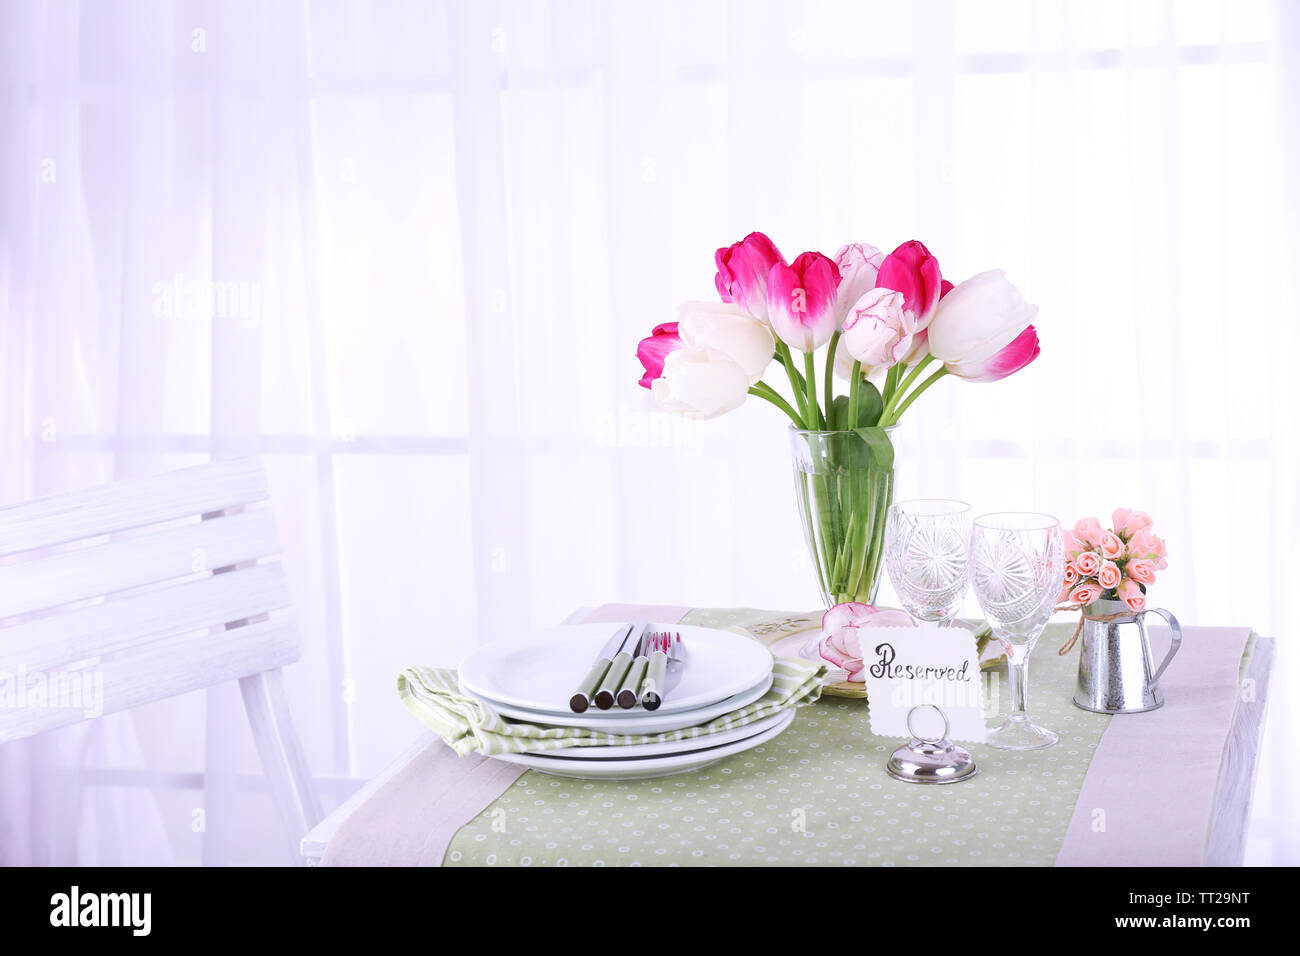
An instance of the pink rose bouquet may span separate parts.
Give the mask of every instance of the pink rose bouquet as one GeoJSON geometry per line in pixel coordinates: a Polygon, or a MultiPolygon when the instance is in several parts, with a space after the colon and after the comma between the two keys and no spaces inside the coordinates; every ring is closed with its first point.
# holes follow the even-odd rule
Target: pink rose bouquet
{"type": "Polygon", "coordinates": [[[1097,518],[1083,518],[1064,535],[1067,563],[1060,601],[1083,607],[1101,599],[1120,601],[1134,614],[1145,609],[1147,588],[1156,582],[1156,572],[1167,567],[1165,542],[1153,533],[1151,517],[1144,512],[1121,508],[1112,514],[1112,529],[1104,529],[1097,518]]]}

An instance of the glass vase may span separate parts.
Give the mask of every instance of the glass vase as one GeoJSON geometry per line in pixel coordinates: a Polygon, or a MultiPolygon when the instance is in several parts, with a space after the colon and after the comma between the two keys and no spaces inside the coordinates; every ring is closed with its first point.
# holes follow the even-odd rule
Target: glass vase
{"type": "Polygon", "coordinates": [[[874,603],[881,579],[886,517],[892,500],[894,473],[892,459],[888,467],[882,466],[879,450],[869,445],[855,431],[820,431],[791,429],[791,447],[798,508],[821,595],[827,608],[846,602],[874,603]]]}

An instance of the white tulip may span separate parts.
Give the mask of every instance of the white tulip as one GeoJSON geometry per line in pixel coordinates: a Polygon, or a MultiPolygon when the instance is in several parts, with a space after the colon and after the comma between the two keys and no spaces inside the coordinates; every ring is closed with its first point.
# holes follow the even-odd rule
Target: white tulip
{"type": "Polygon", "coordinates": [[[662,375],[651,383],[651,391],[660,407],[670,411],[694,415],[706,419],[715,418],[740,406],[746,399],[750,383],[745,369],[727,355],[714,350],[701,348],[682,348],[669,354],[665,361],[662,375]]]}
{"type": "Polygon", "coordinates": [[[773,357],[775,349],[775,339],[770,328],[735,304],[716,302],[685,302],[678,306],[678,331],[685,347],[715,351],[727,356],[744,370],[750,385],[755,384],[761,379],[773,357]]]}
{"type": "Polygon", "coordinates": [[[1037,340],[1031,325],[1037,314],[1037,307],[1025,302],[1016,287],[1008,281],[1003,270],[990,270],[959,283],[940,301],[928,331],[929,352],[945,364],[953,374],[977,380],[991,380],[1017,370],[1037,355],[1037,340]]]}

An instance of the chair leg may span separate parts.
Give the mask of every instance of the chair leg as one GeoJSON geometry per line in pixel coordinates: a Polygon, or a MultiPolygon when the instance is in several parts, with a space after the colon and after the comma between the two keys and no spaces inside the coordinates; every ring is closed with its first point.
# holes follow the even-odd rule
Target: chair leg
{"type": "Polygon", "coordinates": [[[281,671],[277,668],[244,678],[239,681],[247,714],[264,769],[269,779],[274,800],[286,828],[294,861],[301,864],[300,840],[322,819],[321,805],[298,738],[294,730],[283,688],[281,671]]]}

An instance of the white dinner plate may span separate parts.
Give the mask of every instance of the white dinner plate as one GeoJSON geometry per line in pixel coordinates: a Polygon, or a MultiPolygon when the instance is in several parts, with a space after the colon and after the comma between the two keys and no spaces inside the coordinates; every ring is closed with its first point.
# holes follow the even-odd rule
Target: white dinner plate
{"type": "Polygon", "coordinates": [[[752,723],[714,734],[656,743],[570,747],[547,751],[538,755],[591,760],[622,759],[633,759],[682,753],[736,742],[763,732],[780,721],[785,713],[781,711],[752,723]]]}
{"type": "Polygon", "coordinates": [[[797,712],[792,708],[775,715],[780,719],[762,732],[738,741],[684,753],[619,760],[595,760],[553,756],[542,754],[502,754],[494,758],[557,776],[586,779],[639,780],[689,772],[701,769],[735,754],[752,749],[774,738],[787,728],[797,712]]]}
{"type": "MultiPolygon", "coordinates": [[[[501,716],[543,725],[584,728],[603,733],[636,734],[659,733],[702,724],[749,704],[766,694],[773,682],[773,674],[769,671],[763,680],[750,689],[709,706],[687,711],[664,713],[663,710],[648,713],[639,707],[626,711],[616,708],[606,711],[591,709],[583,714],[565,713],[535,712],[490,699],[484,698],[501,716]]],[[[461,692],[472,693],[461,682],[461,692]]]]}
{"type": "MultiPolygon", "coordinates": [[[[597,623],[557,627],[487,644],[473,651],[459,666],[460,683],[467,691],[488,700],[533,712],[571,714],[567,702],[606,643],[619,627],[617,623],[597,623]]],[[[771,673],[774,658],[764,645],[748,637],[725,631],[686,625],[651,625],[655,629],[680,633],[685,651],[685,664],[679,684],[673,687],[657,714],[694,710],[746,691],[771,673]]],[[[616,708],[602,714],[629,717],[644,712],[639,707],[626,711],[616,708]]]]}

